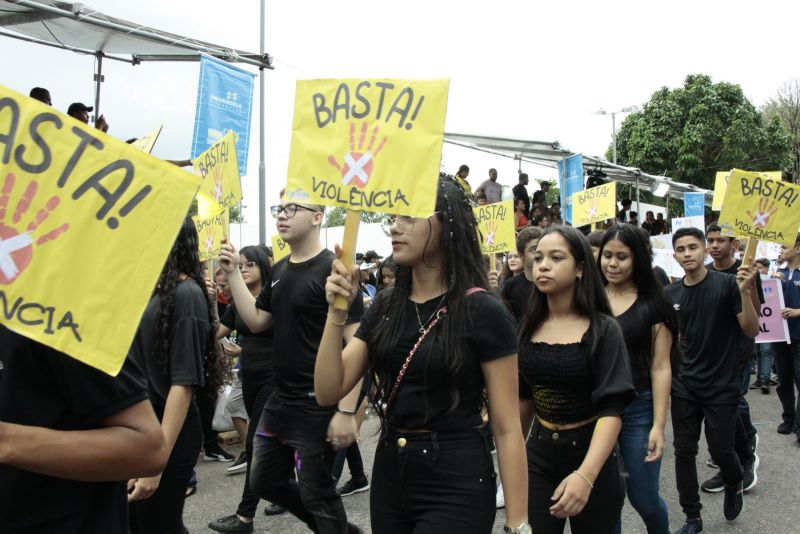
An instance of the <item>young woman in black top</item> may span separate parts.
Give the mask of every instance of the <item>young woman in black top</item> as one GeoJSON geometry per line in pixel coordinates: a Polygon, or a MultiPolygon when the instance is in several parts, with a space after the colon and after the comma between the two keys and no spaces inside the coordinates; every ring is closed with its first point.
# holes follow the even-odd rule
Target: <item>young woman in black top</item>
{"type": "Polygon", "coordinates": [[[537,246],[533,268],[534,286],[520,333],[519,363],[521,377],[530,385],[536,417],[527,446],[529,478],[529,513],[534,531],[538,534],[561,533],[569,517],[573,534],[611,534],[615,529],[624,498],[624,487],[615,450],[621,423],[621,415],[634,394],[630,368],[622,335],[611,313],[589,243],[581,233],[572,227],[554,226],[545,231],[537,246]]]}
{"type": "MultiPolygon", "coordinates": [[[[345,395],[368,370],[375,384],[374,401],[382,420],[382,432],[373,467],[371,499],[371,531],[389,534],[429,532],[490,533],[495,517],[495,474],[480,413],[487,400],[506,496],[508,532],[528,532],[526,502],[526,473],[517,467],[525,460],[516,394],[517,374],[515,324],[497,297],[483,290],[488,283],[482,266],[476,223],[467,199],[458,186],[448,179],[440,179],[435,213],[427,218],[391,217],[390,224],[394,259],[398,266],[395,288],[382,292],[366,316],[355,338],[342,350],[343,312],[330,308],[315,367],[315,390],[318,403],[332,405],[345,395]]],[[[357,293],[357,271],[349,273],[337,259],[326,287],[329,303],[339,294],[353,301],[357,293]]]]}
{"type": "Polygon", "coordinates": [[[195,388],[204,387],[216,392],[221,384],[221,373],[215,350],[212,318],[216,316],[216,303],[209,298],[200,266],[198,237],[194,222],[186,217],[163,269],[153,295],[145,310],[131,348],[130,356],[147,376],[150,400],[159,419],[170,453],[169,461],[162,474],[155,477],[135,479],[129,482],[131,509],[130,523],[132,534],[148,534],[154,532],[169,534],[184,534],[182,516],[186,489],[202,443],[202,433],[198,410],[193,400],[195,388]]]}
{"type": "Polygon", "coordinates": [[[677,318],[661,284],[657,282],[652,266],[652,257],[648,246],[649,236],[641,229],[629,224],[618,224],[606,231],[601,241],[599,262],[612,312],[622,329],[630,361],[637,398],[625,408],[619,440],[620,450],[627,475],[627,490],[631,504],[641,517],[649,534],[669,534],[667,505],[659,493],[660,470],[665,438],[664,434],[672,379],[671,359],[678,330],[677,318]]]}
{"type": "MultiPolygon", "coordinates": [[[[245,442],[245,453],[247,457],[247,468],[241,500],[235,514],[223,517],[209,523],[209,528],[219,532],[239,532],[248,530],[252,531],[252,523],[260,499],[250,488],[249,481],[254,435],[265,404],[275,387],[275,379],[272,361],[273,351],[273,330],[271,326],[259,333],[252,333],[237,312],[236,303],[232,302],[228,307],[217,329],[217,337],[222,338],[236,330],[241,339],[240,369],[239,374],[242,385],[242,393],[246,411],[250,420],[245,442]]],[[[268,283],[271,264],[266,248],[261,246],[246,246],[239,251],[239,267],[243,279],[253,297],[259,296],[264,284],[268,283]]]]}

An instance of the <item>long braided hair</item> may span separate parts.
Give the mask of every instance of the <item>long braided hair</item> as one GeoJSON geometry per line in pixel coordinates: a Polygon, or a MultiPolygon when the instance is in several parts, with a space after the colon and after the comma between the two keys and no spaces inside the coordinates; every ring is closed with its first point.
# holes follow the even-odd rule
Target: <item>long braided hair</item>
{"type": "MultiPolygon", "coordinates": [[[[156,327],[156,340],[154,349],[157,353],[158,360],[166,372],[169,366],[170,342],[170,332],[176,312],[174,302],[174,298],[180,274],[185,274],[198,285],[206,299],[208,306],[208,321],[213,326],[214,309],[216,303],[208,296],[199,258],[199,240],[195,225],[191,218],[186,216],[163,268],[154,292],[160,298],[160,315],[156,327]]],[[[205,381],[204,391],[208,393],[217,392],[222,383],[222,368],[215,349],[215,328],[210,328],[203,350],[203,366],[205,381]]]]}
{"type": "MultiPolygon", "coordinates": [[[[422,261],[427,265],[430,251],[438,249],[441,260],[441,278],[448,288],[444,301],[447,307],[447,314],[441,322],[432,332],[426,343],[431,343],[436,354],[441,354],[448,371],[449,380],[443,385],[450,393],[450,413],[457,407],[459,400],[455,379],[463,363],[463,355],[466,349],[464,334],[469,317],[468,303],[465,298],[467,290],[474,287],[487,288],[488,284],[486,272],[482,265],[476,218],[464,192],[451,178],[439,177],[435,215],[441,223],[441,231],[438,242],[434,242],[430,232],[423,251],[422,261]]],[[[388,399],[394,383],[389,368],[389,362],[408,321],[413,319],[407,316],[406,311],[412,284],[412,266],[397,265],[395,287],[382,292],[375,304],[375,311],[381,319],[369,334],[367,341],[370,367],[375,385],[374,401],[381,419],[385,423],[384,404],[388,399]]],[[[431,417],[431,408],[426,399],[425,422],[431,417]]],[[[431,229],[431,219],[426,222],[431,229]]]]}

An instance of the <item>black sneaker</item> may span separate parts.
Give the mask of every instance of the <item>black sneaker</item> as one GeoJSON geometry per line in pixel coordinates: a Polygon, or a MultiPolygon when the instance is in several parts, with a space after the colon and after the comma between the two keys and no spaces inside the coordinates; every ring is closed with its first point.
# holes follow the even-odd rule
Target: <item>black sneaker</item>
{"type": "Polygon", "coordinates": [[[285,508],[275,503],[267,502],[267,503],[263,511],[265,516],[269,516],[278,515],[288,512],[285,508]]]}
{"type": "Polygon", "coordinates": [[[763,383],[760,388],[763,395],[764,394],[770,394],[771,390],[769,385],[765,383],[763,383]]]}
{"type": "Polygon", "coordinates": [[[363,492],[368,490],[370,486],[366,475],[359,478],[352,478],[346,483],[337,489],[337,491],[342,497],[354,494],[359,492],[363,492]]]}
{"type": "Polygon", "coordinates": [[[725,491],[723,509],[724,517],[729,521],[735,520],[740,514],[744,507],[743,490],[743,482],[738,482],[740,483],[730,486],[725,485],[725,491]]]}
{"type": "Polygon", "coordinates": [[[253,522],[247,523],[240,520],[238,516],[235,514],[212,521],[208,524],[208,528],[214,531],[222,533],[250,533],[254,532],[253,522]]]}
{"type": "Polygon", "coordinates": [[[757,471],[760,463],[760,459],[757,454],[754,454],[754,461],[751,463],[743,466],[743,491],[748,491],[752,489],[756,486],[758,480],[757,471]]]}
{"type": "Polygon", "coordinates": [[[717,493],[722,491],[726,488],[720,471],[715,476],[705,481],[701,485],[701,489],[706,492],[713,493],[717,493]]]}
{"type": "Polygon", "coordinates": [[[702,519],[698,518],[694,519],[687,519],[685,523],[682,528],[675,532],[675,534],[697,534],[703,531],[703,526],[702,519]]]}
{"type": "Polygon", "coordinates": [[[777,431],[780,434],[788,435],[788,434],[792,433],[792,423],[783,422],[778,426],[777,431]]]}
{"type": "Polygon", "coordinates": [[[218,445],[206,447],[203,457],[204,461],[212,461],[231,462],[237,458],[224,450],[218,445]]]}
{"type": "Polygon", "coordinates": [[[749,387],[749,389],[753,390],[762,388],[762,384],[761,380],[755,380],[749,387]]]}
{"type": "Polygon", "coordinates": [[[247,467],[248,463],[248,456],[246,451],[243,451],[232,465],[226,469],[228,474],[234,474],[246,472],[247,467]]]}

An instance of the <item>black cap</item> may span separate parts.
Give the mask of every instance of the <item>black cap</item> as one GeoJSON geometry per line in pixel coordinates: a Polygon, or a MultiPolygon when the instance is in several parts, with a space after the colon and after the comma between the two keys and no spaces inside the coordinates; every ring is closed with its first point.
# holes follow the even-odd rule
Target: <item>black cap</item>
{"type": "Polygon", "coordinates": [[[93,111],[94,107],[88,106],[88,107],[82,103],[77,102],[71,104],[68,109],[67,114],[72,115],[73,113],[80,112],[84,111],[89,112],[93,111]]]}
{"type": "Polygon", "coordinates": [[[372,262],[376,260],[382,260],[383,258],[378,255],[376,251],[372,250],[368,250],[364,255],[364,258],[365,262],[372,262]]]}

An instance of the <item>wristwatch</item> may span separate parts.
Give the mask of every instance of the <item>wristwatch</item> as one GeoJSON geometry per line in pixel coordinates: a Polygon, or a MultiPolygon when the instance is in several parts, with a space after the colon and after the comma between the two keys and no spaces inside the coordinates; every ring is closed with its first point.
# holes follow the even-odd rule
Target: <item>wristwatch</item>
{"type": "Polygon", "coordinates": [[[526,522],[518,527],[514,528],[504,525],[503,531],[507,534],[532,534],[532,529],[529,523],[526,522]]]}

